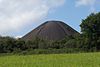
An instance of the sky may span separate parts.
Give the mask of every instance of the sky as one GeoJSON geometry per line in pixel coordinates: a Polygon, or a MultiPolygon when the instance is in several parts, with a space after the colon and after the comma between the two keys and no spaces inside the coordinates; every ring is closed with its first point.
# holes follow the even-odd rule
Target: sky
{"type": "Polygon", "coordinates": [[[41,24],[47,21],[54,20],[62,21],[64,22],[79,32],[81,31],[79,26],[81,23],[82,19],[85,19],[89,14],[94,13],[100,12],[100,0],[0,0],[0,35],[3,36],[20,37],[24,36],[26,34],[41,24]]]}

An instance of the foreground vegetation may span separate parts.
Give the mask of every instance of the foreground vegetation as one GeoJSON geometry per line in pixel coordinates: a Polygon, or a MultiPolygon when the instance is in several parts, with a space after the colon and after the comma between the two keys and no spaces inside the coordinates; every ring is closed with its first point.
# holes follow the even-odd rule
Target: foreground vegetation
{"type": "Polygon", "coordinates": [[[0,56],[0,67],[100,67],[100,53],[79,53],[77,54],[49,54],[43,55],[45,54],[37,55],[10,55],[6,56],[8,55],[4,56],[0,56]]]}

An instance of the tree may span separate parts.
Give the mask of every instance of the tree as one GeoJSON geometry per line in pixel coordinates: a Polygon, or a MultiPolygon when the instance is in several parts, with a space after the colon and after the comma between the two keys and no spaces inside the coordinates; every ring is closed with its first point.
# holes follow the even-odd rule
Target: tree
{"type": "Polygon", "coordinates": [[[81,31],[85,38],[86,39],[87,37],[88,41],[88,48],[90,49],[95,47],[97,50],[100,50],[100,40],[99,42],[100,34],[100,12],[98,13],[93,14],[95,13],[93,13],[89,15],[86,19],[82,20],[82,22],[80,26],[81,27],[81,31]]]}
{"type": "Polygon", "coordinates": [[[11,37],[0,37],[0,53],[4,52],[2,53],[8,53],[13,51],[13,46],[15,43],[15,39],[11,37]]]}

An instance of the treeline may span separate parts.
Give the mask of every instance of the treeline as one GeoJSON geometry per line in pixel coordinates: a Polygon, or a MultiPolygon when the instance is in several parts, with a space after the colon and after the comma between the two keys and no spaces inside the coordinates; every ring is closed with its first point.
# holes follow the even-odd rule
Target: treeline
{"type": "Polygon", "coordinates": [[[100,12],[95,14],[93,13],[86,18],[87,19],[82,20],[82,22],[80,26],[81,28],[81,34],[77,34],[72,36],[66,37],[62,40],[58,41],[49,41],[38,38],[36,38],[30,41],[26,41],[21,39],[17,39],[10,37],[2,37],[1,35],[0,40],[0,53],[14,53],[29,54],[40,54],[45,53],[43,54],[56,53],[71,53],[86,52],[100,51],[100,12]]]}
{"type": "Polygon", "coordinates": [[[52,53],[69,53],[78,52],[80,47],[79,46],[81,45],[77,45],[78,41],[76,42],[74,37],[70,36],[71,37],[66,37],[66,38],[60,41],[51,41],[43,40],[38,38],[34,39],[31,41],[25,41],[20,39],[16,39],[9,37],[0,37],[0,53],[15,53],[30,54],[34,54],[47,53],[45,54],[52,53]]]}

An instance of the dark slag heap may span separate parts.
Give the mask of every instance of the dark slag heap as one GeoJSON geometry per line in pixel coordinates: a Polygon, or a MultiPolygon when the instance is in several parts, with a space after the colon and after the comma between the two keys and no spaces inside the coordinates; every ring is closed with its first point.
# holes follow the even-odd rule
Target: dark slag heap
{"type": "Polygon", "coordinates": [[[39,26],[24,36],[23,35],[22,39],[27,40],[31,40],[35,38],[36,37],[48,40],[60,40],[66,37],[66,36],[70,36],[75,34],[78,33],[77,31],[72,28],[68,25],[61,21],[48,21],[44,23],[39,26]]]}

